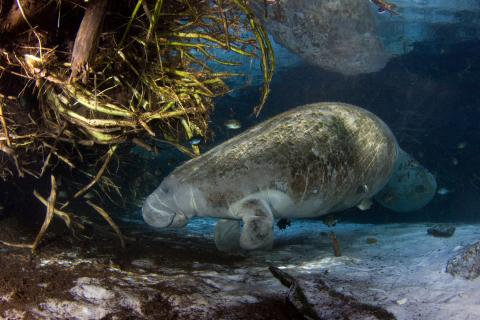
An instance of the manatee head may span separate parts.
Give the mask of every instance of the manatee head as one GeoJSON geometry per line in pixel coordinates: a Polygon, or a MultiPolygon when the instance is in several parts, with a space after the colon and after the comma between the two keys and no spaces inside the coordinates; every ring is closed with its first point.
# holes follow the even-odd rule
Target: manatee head
{"type": "Polygon", "coordinates": [[[194,192],[193,188],[187,185],[183,185],[177,182],[175,178],[170,176],[166,178],[154,192],[147,197],[142,208],[143,219],[150,225],[157,228],[170,227],[183,227],[191,217],[197,214],[197,208],[195,204],[195,195],[199,192],[194,192]]]}

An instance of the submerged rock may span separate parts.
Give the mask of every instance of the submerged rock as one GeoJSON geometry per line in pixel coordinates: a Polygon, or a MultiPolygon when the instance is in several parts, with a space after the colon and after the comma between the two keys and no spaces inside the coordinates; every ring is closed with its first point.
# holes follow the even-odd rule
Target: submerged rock
{"type": "Polygon", "coordinates": [[[428,229],[427,228],[427,233],[435,237],[450,237],[454,234],[455,230],[455,227],[452,226],[436,225],[432,227],[428,229]]]}
{"type": "Polygon", "coordinates": [[[39,308],[35,309],[33,312],[36,316],[48,318],[52,317],[70,319],[103,319],[108,316],[113,316],[116,314],[127,314],[133,317],[144,318],[141,307],[143,306],[140,297],[136,294],[134,289],[113,285],[111,280],[91,278],[87,277],[81,277],[76,280],[76,285],[68,291],[74,299],[59,299],[51,298],[39,304],[39,308]]]}
{"type": "Polygon", "coordinates": [[[454,276],[459,276],[464,278],[470,280],[477,278],[480,274],[480,241],[466,247],[458,254],[450,259],[447,263],[446,272],[454,276]]]}
{"type": "Polygon", "coordinates": [[[3,318],[0,313],[0,319],[16,320],[20,320],[25,319],[25,316],[26,312],[24,311],[19,311],[15,309],[7,309],[3,314],[3,318]]]}

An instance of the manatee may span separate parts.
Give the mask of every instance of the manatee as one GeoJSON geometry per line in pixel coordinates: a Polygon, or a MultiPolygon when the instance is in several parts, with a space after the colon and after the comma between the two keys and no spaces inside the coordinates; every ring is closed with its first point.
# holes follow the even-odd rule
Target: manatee
{"type": "Polygon", "coordinates": [[[273,231],[274,219],[285,218],[313,218],[352,207],[371,197],[384,187],[394,170],[398,152],[396,139],[386,124],[371,112],[349,104],[328,102],[304,105],[278,115],[257,125],[176,168],[145,201],[142,210],[144,220],[153,227],[183,227],[193,216],[206,216],[220,219],[216,225],[215,240],[218,249],[226,251],[241,250],[270,249],[273,244],[273,231]]]}
{"type": "Polygon", "coordinates": [[[396,212],[405,212],[419,210],[430,202],[435,195],[437,187],[435,176],[431,173],[410,155],[401,149],[399,149],[399,153],[394,171],[390,179],[384,188],[373,197],[380,205],[396,212]]]}

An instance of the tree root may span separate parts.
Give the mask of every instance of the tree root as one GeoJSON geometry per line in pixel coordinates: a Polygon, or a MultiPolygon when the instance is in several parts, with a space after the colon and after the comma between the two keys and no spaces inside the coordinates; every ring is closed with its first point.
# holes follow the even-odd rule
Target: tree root
{"type": "Polygon", "coordinates": [[[109,224],[118,236],[122,248],[125,248],[125,241],[123,235],[118,227],[110,216],[104,209],[88,200],[85,202],[89,205],[99,213],[109,224]]]}
{"type": "Polygon", "coordinates": [[[32,245],[31,251],[34,253],[38,246],[40,242],[43,238],[46,231],[51,222],[52,219],[54,215],[54,208],[56,200],[57,195],[56,186],[56,181],[54,175],[51,175],[51,190],[47,203],[47,211],[45,219],[43,224],[32,245]]]}
{"type": "Polygon", "coordinates": [[[93,180],[88,184],[80,190],[69,200],[64,204],[61,206],[61,210],[62,209],[66,207],[75,199],[87,193],[100,179],[105,172],[106,169],[110,161],[114,154],[117,147],[117,145],[113,145],[108,151],[106,155],[106,158],[102,166],[93,180]]]}
{"type": "MultiPolygon", "coordinates": [[[[72,229],[73,225],[80,228],[80,229],[84,229],[83,225],[77,222],[73,223],[72,215],[70,213],[54,208],[53,210],[53,214],[57,216],[63,220],[68,228],[72,229]]],[[[44,198],[36,191],[34,191],[34,195],[40,202],[46,206],[48,206],[48,201],[44,198]]]]}

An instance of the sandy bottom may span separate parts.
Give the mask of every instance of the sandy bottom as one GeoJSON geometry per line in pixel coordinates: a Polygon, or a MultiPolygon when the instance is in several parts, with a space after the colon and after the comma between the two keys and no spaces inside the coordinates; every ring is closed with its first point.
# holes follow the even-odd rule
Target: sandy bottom
{"type": "MultiPolygon", "coordinates": [[[[337,291],[355,298],[362,302],[382,307],[393,313],[399,319],[480,319],[480,278],[471,281],[453,277],[445,272],[446,262],[464,246],[480,240],[480,225],[456,225],[456,233],[450,238],[436,238],[426,234],[429,224],[396,224],[376,225],[342,224],[329,228],[319,221],[308,220],[294,221],[287,230],[276,230],[276,241],[273,251],[234,255],[219,253],[213,244],[214,219],[196,219],[183,229],[156,231],[130,221],[128,248],[120,251],[112,234],[105,232],[101,238],[81,243],[75,240],[63,241],[53,235],[37,256],[18,249],[0,247],[0,318],[16,319],[45,318],[98,319],[109,317],[120,319],[142,318],[153,319],[290,319],[284,300],[287,290],[268,271],[269,266],[278,266],[305,283],[314,284],[319,278],[337,291]],[[341,246],[342,256],[334,257],[329,234],[334,231],[341,246]]],[[[315,304],[315,293],[306,288],[306,296],[315,304]]]]}
{"type": "Polygon", "coordinates": [[[348,293],[362,301],[384,307],[400,319],[480,319],[480,277],[472,281],[456,278],[445,272],[446,261],[464,246],[480,240],[480,225],[458,225],[454,236],[450,238],[436,238],[426,234],[426,225],[393,224],[389,225],[364,225],[342,224],[335,227],[335,232],[341,243],[343,256],[337,258],[328,256],[331,250],[325,237],[315,237],[315,229],[319,227],[317,223],[303,222],[295,226],[289,235],[279,238],[279,248],[267,256],[280,266],[295,273],[313,277],[317,274],[324,274],[327,269],[329,274],[323,277],[338,291],[348,293]],[[305,237],[301,244],[287,245],[292,239],[305,237]],[[374,244],[367,244],[367,238],[373,238],[379,241],[374,244]],[[284,259],[290,255],[294,258],[289,261],[284,259]]]}

